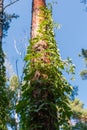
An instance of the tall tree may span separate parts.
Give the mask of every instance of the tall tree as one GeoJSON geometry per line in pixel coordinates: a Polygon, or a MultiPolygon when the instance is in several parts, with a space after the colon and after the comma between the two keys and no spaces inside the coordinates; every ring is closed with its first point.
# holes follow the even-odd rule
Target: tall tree
{"type": "MultiPolygon", "coordinates": [[[[36,126],[38,123],[40,128],[42,124],[42,129],[48,128],[47,129],[53,130],[55,129],[55,125],[54,125],[57,120],[56,118],[57,116],[56,110],[57,111],[55,108],[55,113],[54,111],[51,107],[48,103],[44,103],[45,100],[49,100],[47,101],[54,103],[52,102],[56,102],[54,100],[54,96],[52,92],[49,93],[49,90],[47,89],[50,85],[51,88],[51,84],[50,83],[46,81],[47,82],[43,82],[44,79],[44,81],[47,80],[49,78],[47,73],[43,72],[46,70],[43,71],[41,70],[37,70],[40,68],[37,68],[34,73],[32,78],[31,79],[30,83],[32,88],[34,88],[32,95],[33,99],[33,100],[37,100],[33,103],[40,107],[41,106],[42,106],[42,110],[40,110],[37,112],[35,112],[31,113],[31,116],[35,117],[33,118],[33,122],[31,122],[31,127],[30,125],[31,129],[33,124],[34,124],[34,121],[36,126]],[[46,88],[46,90],[41,90],[41,86],[42,87],[45,86],[46,88]],[[43,102],[41,104],[41,101],[37,101],[39,97],[39,99],[41,98],[43,102]],[[53,113],[54,112],[54,118],[51,114],[53,114],[53,113]],[[37,82],[34,84],[32,84],[32,82],[37,82]],[[40,83],[38,82],[39,80],[40,82],[40,83]],[[37,122],[36,120],[37,118],[37,122]]],[[[32,26],[31,33],[31,39],[37,38],[37,35],[41,36],[42,35],[41,32],[38,32],[40,24],[44,22],[42,21],[45,21],[45,14],[41,9],[41,7],[45,10],[46,5],[45,0],[39,0],[41,1],[35,0],[33,0],[32,5],[32,24],[31,28],[32,26]]],[[[44,65],[48,65],[49,67],[50,62],[51,62],[49,57],[49,53],[48,53],[44,51],[48,49],[48,44],[45,39],[40,39],[37,43],[33,45],[34,52],[35,51],[38,55],[39,52],[41,55],[41,56],[37,58],[31,59],[31,64],[32,68],[34,65],[35,67],[38,62],[39,61],[43,63],[44,65]]],[[[47,30],[43,24],[43,26],[42,31],[46,31],[47,30]]],[[[37,127],[36,129],[38,129],[37,127]]]]}
{"type": "Polygon", "coordinates": [[[2,43],[3,29],[3,0],[0,0],[0,98],[1,96],[0,105],[0,126],[1,128],[0,129],[2,130],[6,129],[6,121],[7,113],[6,109],[7,111],[6,106],[8,106],[8,100],[6,94],[5,82],[6,82],[5,72],[4,59],[4,54],[2,48],[2,43]]]}
{"type": "MultiPolygon", "coordinates": [[[[8,115],[9,111],[9,102],[8,91],[6,85],[6,69],[4,65],[5,57],[3,50],[2,43],[4,34],[5,36],[6,34],[6,33],[9,27],[9,24],[11,20],[11,18],[16,17],[14,18],[18,17],[14,14],[12,15],[7,15],[4,11],[4,10],[7,6],[6,5],[4,9],[4,0],[0,0],[0,130],[7,130],[7,124],[9,123],[9,119],[8,115]]],[[[14,3],[12,1],[9,6],[14,3]]],[[[17,0],[14,2],[19,1],[17,0]]]]}
{"type": "Polygon", "coordinates": [[[59,130],[59,127],[67,123],[69,118],[70,118],[71,110],[69,106],[69,98],[72,87],[68,84],[66,80],[63,76],[61,71],[59,70],[64,69],[64,67],[63,63],[59,54],[59,50],[57,48],[56,42],[54,37],[53,28],[52,10],[47,7],[46,4],[45,0],[32,0],[32,15],[31,32],[31,36],[30,45],[29,45],[27,50],[27,54],[25,58],[27,64],[25,70],[24,84],[22,88],[22,97],[20,102],[17,107],[17,111],[20,112],[21,118],[21,125],[23,130],[59,130]]]}

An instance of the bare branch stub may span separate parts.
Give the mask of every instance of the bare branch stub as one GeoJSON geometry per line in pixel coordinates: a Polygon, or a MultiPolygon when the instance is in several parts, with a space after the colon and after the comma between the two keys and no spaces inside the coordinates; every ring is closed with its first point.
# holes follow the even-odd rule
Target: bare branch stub
{"type": "Polygon", "coordinates": [[[20,0],[16,0],[12,2],[11,2],[8,4],[3,8],[4,10],[8,7],[19,1],[20,0]]]}

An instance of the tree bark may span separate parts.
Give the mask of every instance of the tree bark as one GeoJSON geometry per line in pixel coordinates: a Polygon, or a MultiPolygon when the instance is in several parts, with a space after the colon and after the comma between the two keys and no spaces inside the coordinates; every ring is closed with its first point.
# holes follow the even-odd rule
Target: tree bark
{"type": "Polygon", "coordinates": [[[45,0],[32,0],[32,21],[31,25],[32,23],[31,30],[31,38],[35,38],[36,37],[38,32],[37,33],[38,29],[38,28],[40,24],[43,19],[44,18],[39,16],[41,12],[40,6],[41,7],[45,7],[46,5],[45,0]]]}
{"type": "Polygon", "coordinates": [[[2,43],[3,31],[3,0],[0,0],[0,43],[2,43]]]}

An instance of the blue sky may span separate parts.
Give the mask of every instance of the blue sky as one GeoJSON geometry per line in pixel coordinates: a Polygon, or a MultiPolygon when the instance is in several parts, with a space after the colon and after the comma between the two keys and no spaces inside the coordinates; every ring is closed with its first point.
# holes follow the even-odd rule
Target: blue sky
{"type": "MultiPolygon", "coordinates": [[[[83,81],[79,75],[80,72],[83,68],[84,70],[84,63],[82,59],[78,57],[78,55],[81,51],[82,47],[83,48],[87,49],[87,16],[87,12],[84,11],[85,7],[83,3],[82,5],[79,0],[65,0],[67,1],[61,0],[61,2],[58,2],[59,4],[55,6],[56,11],[56,15],[54,12],[54,17],[55,21],[56,21],[62,25],[61,29],[58,31],[56,37],[61,54],[62,58],[65,59],[69,56],[72,60],[76,67],[76,70],[75,81],[72,82],[70,81],[71,84],[74,85],[78,86],[79,92],[78,90],[79,95],[78,96],[85,105],[86,108],[87,106],[87,92],[86,94],[87,88],[87,80],[83,81]]],[[[67,75],[65,76],[69,78],[67,75]]]]}
{"type": "MultiPolygon", "coordinates": [[[[82,59],[78,57],[78,55],[81,51],[82,47],[83,48],[87,49],[87,12],[84,11],[85,7],[85,5],[80,3],[80,0],[60,0],[57,4],[53,6],[53,15],[54,21],[62,25],[60,29],[56,31],[56,40],[58,44],[59,49],[60,49],[61,56],[64,60],[65,59],[68,57],[70,57],[75,65],[76,66],[76,70],[75,81],[73,81],[73,82],[69,80],[70,78],[67,74],[65,75],[66,77],[72,85],[74,85],[78,86],[79,90],[78,92],[79,94],[78,96],[85,105],[86,108],[87,106],[87,80],[83,81],[79,75],[80,72],[83,68],[84,70],[84,63],[82,59]]],[[[8,38],[7,36],[4,40],[3,46],[4,50],[8,55],[8,57],[10,61],[13,66],[15,72],[16,65],[15,67],[15,64],[16,61],[17,59],[21,62],[18,62],[18,67],[20,75],[21,73],[21,68],[23,64],[20,56],[19,56],[14,48],[14,40],[16,41],[18,50],[24,53],[25,46],[25,42],[27,44],[30,37],[30,33],[31,17],[31,0],[20,0],[20,1],[10,7],[5,10],[10,13],[14,13],[14,12],[20,16],[17,20],[13,20],[13,21],[11,24],[11,26],[8,32],[8,38]]],[[[51,0],[46,0],[49,1],[53,1],[51,0]]]]}

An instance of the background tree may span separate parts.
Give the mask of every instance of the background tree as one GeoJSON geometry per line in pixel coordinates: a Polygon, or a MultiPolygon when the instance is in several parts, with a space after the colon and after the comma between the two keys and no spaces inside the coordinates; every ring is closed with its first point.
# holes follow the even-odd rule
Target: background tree
{"type": "MultiPolygon", "coordinates": [[[[7,125],[9,122],[9,115],[8,117],[9,113],[9,99],[8,92],[9,92],[7,87],[6,84],[6,69],[4,65],[5,57],[2,47],[2,42],[3,36],[5,36],[9,27],[9,25],[11,21],[11,20],[14,16],[15,18],[18,17],[14,14],[12,15],[8,15],[3,11],[5,11],[4,8],[4,1],[2,0],[0,0],[0,98],[1,96],[0,105],[0,129],[3,130],[7,130],[7,125]]],[[[7,7],[6,5],[5,7],[7,7]]]]}
{"type": "Polygon", "coordinates": [[[4,56],[5,56],[2,49],[2,44],[3,30],[3,0],[0,0],[0,94],[1,92],[0,97],[1,97],[0,104],[0,126],[1,128],[0,129],[2,130],[6,129],[6,125],[7,121],[6,123],[7,113],[8,113],[7,110],[8,110],[7,107],[9,104],[7,96],[6,92],[7,93],[5,84],[6,82],[5,68],[4,63],[4,56]]]}
{"type": "Polygon", "coordinates": [[[87,0],[81,0],[79,1],[85,5],[85,11],[87,11],[87,5],[86,7],[87,1],[87,0]]]}
{"type": "Polygon", "coordinates": [[[80,2],[86,4],[87,2],[87,0],[80,0],[80,2]]]}
{"type": "Polygon", "coordinates": [[[75,100],[71,102],[71,107],[73,112],[72,119],[73,124],[72,122],[71,125],[72,127],[71,126],[72,130],[80,129],[78,130],[86,130],[87,128],[87,109],[84,108],[84,104],[78,99],[75,99],[75,100]]]}
{"type": "Polygon", "coordinates": [[[87,79],[87,68],[86,70],[87,66],[87,50],[86,49],[82,49],[81,54],[78,55],[83,58],[85,66],[85,67],[80,73],[80,75],[83,80],[87,79]]]}
{"type": "Polygon", "coordinates": [[[18,93],[18,89],[20,84],[18,78],[18,76],[14,75],[10,78],[9,84],[10,83],[9,89],[10,93],[9,91],[10,97],[9,110],[10,115],[10,119],[11,119],[9,124],[11,128],[15,130],[19,130],[19,118],[17,113],[16,112],[15,107],[18,103],[20,97],[20,93],[18,93]]]}

